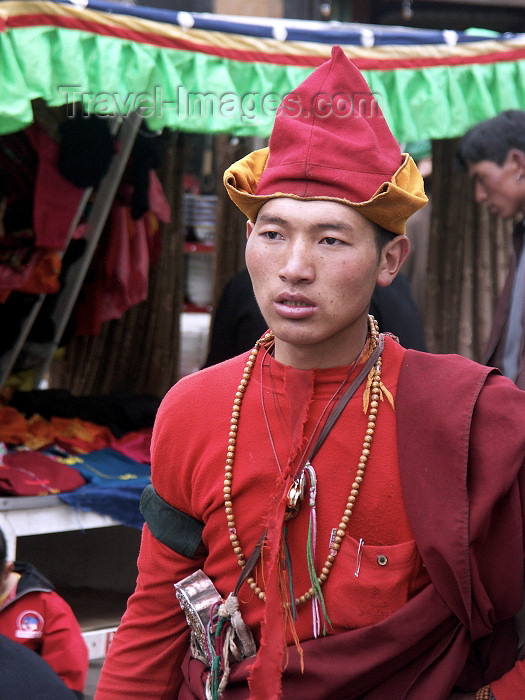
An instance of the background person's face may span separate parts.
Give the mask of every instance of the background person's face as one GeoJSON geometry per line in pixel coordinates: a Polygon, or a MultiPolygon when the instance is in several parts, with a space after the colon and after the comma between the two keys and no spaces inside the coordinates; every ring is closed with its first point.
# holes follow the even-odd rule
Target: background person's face
{"type": "Polygon", "coordinates": [[[518,163],[509,156],[501,166],[491,160],[485,160],[469,164],[469,174],[474,182],[476,202],[484,204],[491,214],[499,215],[506,219],[514,217],[519,213],[525,211],[525,180],[519,179],[520,174],[518,163]]]}

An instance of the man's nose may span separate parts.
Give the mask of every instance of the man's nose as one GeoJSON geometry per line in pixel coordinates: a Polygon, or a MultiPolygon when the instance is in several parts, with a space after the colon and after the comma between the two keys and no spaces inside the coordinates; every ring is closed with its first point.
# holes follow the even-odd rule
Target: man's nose
{"type": "Polygon", "coordinates": [[[487,198],[487,194],[485,189],[480,183],[476,181],[475,183],[474,192],[475,202],[480,203],[484,202],[487,198]]]}
{"type": "Polygon", "coordinates": [[[290,243],[285,252],[283,263],[279,272],[281,279],[286,280],[291,283],[295,283],[301,281],[311,281],[314,277],[314,269],[311,252],[309,248],[304,242],[299,241],[290,243]]]}

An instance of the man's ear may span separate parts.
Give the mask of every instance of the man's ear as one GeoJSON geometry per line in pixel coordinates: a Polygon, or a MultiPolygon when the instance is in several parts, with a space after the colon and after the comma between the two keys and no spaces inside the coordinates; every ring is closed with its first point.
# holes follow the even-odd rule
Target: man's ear
{"type": "Polygon", "coordinates": [[[410,250],[410,243],[407,235],[397,235],[383,247],[379,267],[377,279],[377,284],[384,287],[389,286],[397,275],[410,250]]]}
{"type": "Polygon", "coordinates": [[[253,224],[248,220],[246,223],[246,239],[248,239],[250,235],[253,230],[253,224]]]}
{"type": "Polygon", "coordinates": [[[511,148],[508,153],[505,162],[511,164],[515,168],[516,172],[516,176],[519,176],[521,178],[525,177],[525,152],[519,149],[515,148],[511,148]]]}

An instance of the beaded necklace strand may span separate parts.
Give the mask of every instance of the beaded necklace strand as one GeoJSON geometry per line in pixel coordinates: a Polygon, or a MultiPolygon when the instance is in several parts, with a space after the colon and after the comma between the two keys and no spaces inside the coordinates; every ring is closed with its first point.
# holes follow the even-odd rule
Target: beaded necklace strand
{"type": "MultiPolygon", "coordinates": [[[[329,553],[317,578],[317,582],[321,587],[327,579],[341,544],[362,483],[373,439],[381,392],[381,377],[382,359],[380,355],[369,376],[370,395],[367,426],[354,480],[352,484],[343,515],[330,545],[329,553]]],[[[233,468],[235,457],[237,432],[242,402],[260,348],[274,341],[273,333],[269,331],[256,343],[249,356],[240,382],[235,395],[231,418],[223,488],[225,509],[230,540],[239,565],[242,569],[247,563],[237,535],[232,497],[233,468]]],[[[379,342],[379,333],[377,323],[373,317],[369,315],[370,337],[370,352],[372,352],[379,342]]],[[[266,594],[257,583],[252,575],[245,579],[253,591],[261,600],[266,601],[266,594]]],[[[296,605],[303,604],[316,595],[313,586],[302,595],[294,599],[296,605]]]]}

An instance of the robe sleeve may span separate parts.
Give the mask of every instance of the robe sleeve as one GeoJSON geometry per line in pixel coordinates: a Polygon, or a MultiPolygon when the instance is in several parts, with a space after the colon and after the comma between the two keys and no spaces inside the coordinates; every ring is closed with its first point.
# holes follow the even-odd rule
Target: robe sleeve
{"type": "Polygon", "coordinates": [[[174,583],[201,567],[199,559],[189,559],[178,554],[156,539],[145,524],[143,531],[138,564],[139,574],[135,591],[129,599],[127,609],[111,645],[101,673],[95,696],[97,700],[130,700],[134,698],[151,698],[176,697],[182,681],[181,663],[189,646],[189,628],[175,595],[174,583]]]}
{"type": "MultiPolygon", "coordinates": [[[[181,663],[189,647],[189,627],[175,594],[175,583],[204,567],[206,552],[198,543],[200,536],[196,526],[204,521],[203,512],[192,508],[195,455],[202,455],[204,442],[210,439],[207,426],[216,420],[213,411],[203,416],[202,405],[203,387],[213,395],[213,388],[206,385],[209,369],[179,381],[164,398],[157,414],[151,445],[151,468],[152,488],[146,488],[141,504],[146,515],[138,561],[138,576],[135,590],[129,599],[127,608],[110,647],[97,688],[96,700],[130,700],[134,698],[175,698],[182,681],[181,663]],[[210,422],[202,429],[195,428],[206,419],[210,422]]],[[[207,458],[202,461],[208,466],[207,458]]]]}

